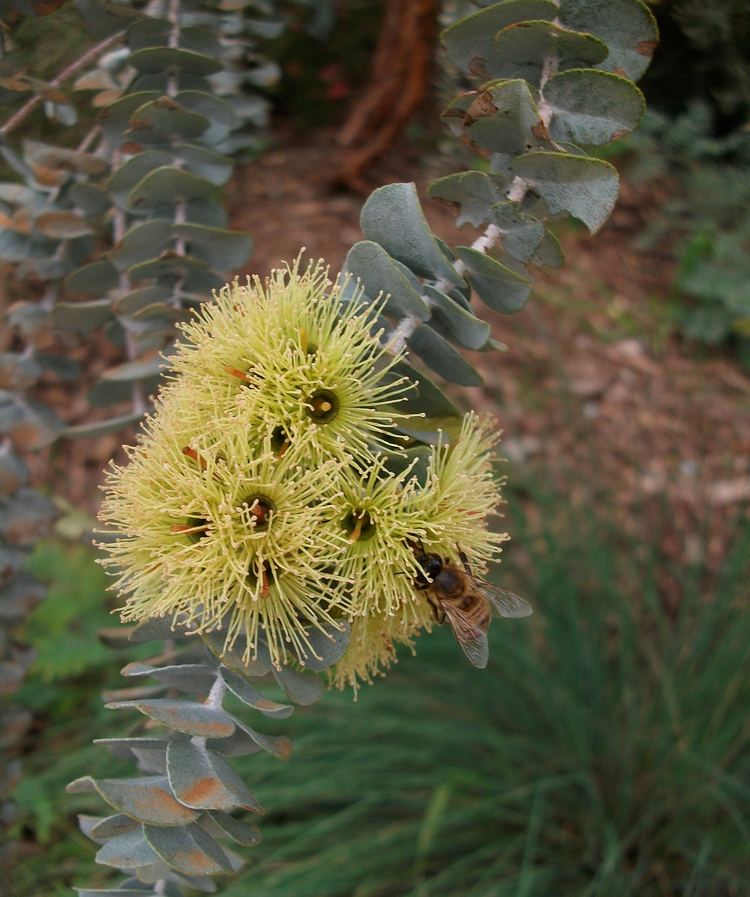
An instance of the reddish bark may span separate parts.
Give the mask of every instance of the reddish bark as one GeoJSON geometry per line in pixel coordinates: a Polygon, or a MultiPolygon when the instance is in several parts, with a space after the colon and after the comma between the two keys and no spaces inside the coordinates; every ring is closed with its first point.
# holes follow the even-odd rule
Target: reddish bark
{"type": "Polygon", "coordinates": [[[390,148],[424,98],[429,89],[437,26],[438,0],[386,0],[386,11],[366,88],[353,107],[337,139],[345,147],[336,180],[352,189],[365,192],[369,189],[364,176],[369,166],[390,148]]]}

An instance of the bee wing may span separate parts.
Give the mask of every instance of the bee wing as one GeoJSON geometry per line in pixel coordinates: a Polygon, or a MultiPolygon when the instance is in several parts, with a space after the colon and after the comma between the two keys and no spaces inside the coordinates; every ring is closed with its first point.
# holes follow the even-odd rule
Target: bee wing
{"type": "Polygon", "coordinates": [[[488,662],[489,652],[487,635],[485,631],[472,622],[462,610],[447,602],[441,602],[441,607],[447,618],[458,643],[470,663],[478,668],[485,668],[488,662]]]}
{"type": "Polygon", "coordinates": [[[512,592],[488,582],[475,579],[475,585],[488,600],[498,615],[507,618],[521,618],[533,614],[532,607],[524,599],[512,592]]]}

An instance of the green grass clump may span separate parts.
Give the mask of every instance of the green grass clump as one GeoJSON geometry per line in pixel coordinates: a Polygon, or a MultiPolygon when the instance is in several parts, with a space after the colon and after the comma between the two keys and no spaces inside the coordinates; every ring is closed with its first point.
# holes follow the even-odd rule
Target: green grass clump
{"type": "Polygon", "coordinates": [[[225,897],[581,897],[739,897],[750,894],[750,677],[750,615],[746,612],[749,530],[726,564],[713,600],[701,590],[702,571],[678,570],[683,598],[676,620],[668,620],[658,601],[655,570],[594,521],[589,527],[579,520],[566,538],[530,541],[533,581],[525,591],[537,610],[531,621],[496,621],[492,628],[490,668],[481,672],[468,667],[447,630],[419,640],[417,658],[405,657],[386,680],[364,690],[355,706],[348,695],[331,695],[320,705],[285,722],[296,752],[288,766],[249,757],[245,772],[271,816],[263,824],[265,843],[252,852],[249,869],[220,893],[225,897]]]}
{"type": "MultiPolygon", "coordinates": [[[[541,534],[519,518],[508,526],[517,535],[508,560],[522,558],[525,575],[505,564],[503,579],[535,603],[534,618],[492,624],[490,668],[481,672],[468,666],[446,628],[419,639],[417,657],[405,655],[387,678],[363,690],[355,705],[349,692],[328,694],[321,703],[274,725],[294,738],[295,752],[289,764],[260,754],[242,760],[242,774],[269,812],[261,822],[265,843],[244,852],[250,865],[239,877],[218,885],[221,897],[746,897],[750,892],[750,677],[750,616],[747,612],[750,528],[741,536],[713,586],[702,569],[664,570],[643,545],[633,546],[602,520],[569,513],[563,526],[551,520],[560,503],[548,507],[534,498],[547,523],[541,534]],[[681,585],[682,603],[674,620],[662,611],[657,584],[669,574],[681,585]]],[[[108,871],[93,864],[93,847],[76,831],[75,814],[103,809],[90,795],[64,795],[64,783],[79,775],[122,776],[126,769],[102,748],[89,746],[91,739],[125,732],[127,723],[101,708],[99,689],[118,686],[117,668],[137,654],[137,649],[49,683],[39,667],[22,694],[45,695],[16,798],[22,850],[10,883],[14,897],[62,896],[74,884],[104,887],[108,871]]],[[[49,563],[58,580],[70,580],[64,564],[49,563]]],[[[50,635],[35,627],[38,649],[50,635]]],[[[81,560],[78,587],[89,580],[81,560]]]]}

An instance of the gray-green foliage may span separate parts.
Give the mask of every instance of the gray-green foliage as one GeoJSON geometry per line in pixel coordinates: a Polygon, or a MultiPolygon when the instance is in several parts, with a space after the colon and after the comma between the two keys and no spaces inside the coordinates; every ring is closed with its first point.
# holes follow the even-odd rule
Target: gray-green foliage
{"type": "MultiPolygon", "coordinates": [[[[50,80],[33,77],[15,57],[12,30],[3,31],[1,105],[20,104],[0,129],[0,154],[14,178],[0,184],[0,254],[9,306],[4,316],[0,363],[0,676],[4,693],[20,686],[29,657],[14,635],[44,591],[42,585],[22,571],[31,546],[48,532],[55,515],[51,500],[30,488],[23,453],[46,448],[60,435],[100,435],[141,418],[161,367],[158,351],[168,346],[177,320],[191,307],[247,258],[250,237],[228,230],[220,195],[234,164],[225,154],[256,145],[255,126],[265,123],[265,100],[247,88],[273,80],[276,70],[257,55],[256,36],[272,36],[279,28],[268,4],[254,0],[229,5],[189,0],[164,5],[162,18],[146,14],[140,6],[76,0],[79,21],[63,10],[77,41],[90,29],[89,46],[50,80]],[[46,352],[50,334],[86,334],[101,328],[127,351],[128,361],[104,372],[88,396],[94,408],[132,399],[132,410],[67,430],[57,415],[32,397],[34,387],[44,375],[75,381],[80,371],[70,359],[46,352]],[[52,124],[83,127],[75,147],[17,137],[21,125],[38,106],[52,124]]],[[[10,751],[28,726],[29,714],[19,709],[2,710],[3,752],[10,751]]],[[[16,764],[8,762],[0,770],[3,826],[12,820],[12,807],[4,802],[16,778],[16,764]]],[[[14,11],[31,15],[34,7],[20,2],[14,11]]]]}
{"type": "Polygon", "coordinates": [[[511,314],[523,308],[531,291],[533,268],[560,265],[563,254],[548,224],[560,215],[574,216],[595,233],[609,217],[618,193],[618,177],[613,165],[587,153],[587,148],[604,145],[637,126],[645,101],[633,82],[644,73],[658,37],[653,17],[641,0],[561,0],[501,0],[460,18],[444,31],[442,38],[448,60],[478,86],[452,100],[444,114],[454,133],[476,149],[486,161],[485,168],[443,176],[431,185],[429,194],[456,207],[459,225],[467,222],[487,230],[473,245],[450,249],[430,233],[413,184],[392,184],[374,191],[363,208],[361,222],[365,240],[352,247],[345,268],[360,277],[370,298],[382,290],[391,294],[386,313],[393,325],[388,337],[394,346],[405,345],[442,378],[464,385],[480,383],[479,375],[455,348],[492,349],[490,334],[470,300],[472,292],[490,309],[511,314]]]}
{"type": "MultiPolygon", "coordinates": [[[[257,126],[265,123],[266,100],[251,87],[268,84],[276,75],[275,65],[263,61],[256,48],[258,37],[275,36],[280,26],[267,4],[254,0],[228,5],[190,0],[164,6],[159,16],[134,8],[89,0],[76,2],[83,24],[91,28],[96,39],[89,64],[70,83],[54,87],[55,102],[44,100],[45,114],[68,123],[87,117],[89,129],[74,149],[27,139],[15,146],[15,132],[3,132],[0,149],[20,180],[0,185],[0,203],[6,226],[0,238],[0,259],[13,265],[12,290],[24,298],[14,306],[10,324],[32,336],[50,328],[84,335],[98,328],[127,349],[128,361],[104,372],[88,398],[93,407],[106,407],[134,397],[133,413],[113,416],[109,429],[117,429],[141,415],[162,367],[158,353],[170,344],[176,323],[245,261],[252,245],[248,235],[229,230],[221,196],[234,166],[228,153],[258,146],[257,126]],[[31,283],[43,285],[42,302],[29,296],[31,283]]],[[[53,85],[32,81],[26,84],[32,94],[52,96],[53,85]]],[[[72,428],[68,435],[89,435],[89,425],[72,428]]],[[[93,432],[102,434],[108,426],[99,420],[93,432]]]]}
{"type": "MultiPolygon", "coordinates": [[[[48,532],[54,517],[54,507],[47,498],[29,487],[29,471],[23,460],[8,441],[0,442],[0,692],[8,696],[20,688],[33,655],[19,637],[19,628],[44,595],[44,585],[23,570],[33,545],[48,532]]],[[[4,702],[0,708],[0,825],[4,830],[14,819],[14,808],[10,796],[19,774],[20,765],[16,757],[19,745],[31,722],[31,714],[27,708],[4,702]]],[[[11,863],[12,842],[3,840],[0,858],[5,866],[11,863]]],[[[4,406],[0,405],[0,420],[4,406]]]]}
{"type": "Polygon", "coordinates": [[[280,759],[288,758],[292,745],[286,737],[262,734],[244,720],[247,708],[270,719],[286,719],[294,708],[267,695],[268,684],[280,688],[290,702],[308,706],[322,696],[324,685],[316,674],[336,662],[346,648],[346,632],[318,633],[314,645],[317,656],[307,669],[273,667],[265,642],[260,644],[257,659],[243,663],[241,641],[231,653],[223,650],[225,633],[215,632],[202,641],[185,637],[185,631],[162,622],[148,622],[134,629],[107,636],[114,645],[167,639],[165,650],[155,659],[130,663],[122,672],[136,684],[110,697],[109,708],[139,711],[145,718],[128,736],[101,740],[115,755],[136,760],[139,775],[116,779],[81,777],[67,787],[72,794],[95,792],[110,806],[109,814],[101,817],[80,816],[81,830],[99,845],[96,862],[118,870],[128,878],[106,891],[78,889],[82,897],[94,894],[181,894],[181,887],[209,892],[216,889],[210,876],[237,872],[245,862],[226,842],[244,846],[256,845],[261,838],[257,827],[238,818],[236,812],[263,813],[263,808],[232,767],[232,758],[266,752],[280,759]]]}

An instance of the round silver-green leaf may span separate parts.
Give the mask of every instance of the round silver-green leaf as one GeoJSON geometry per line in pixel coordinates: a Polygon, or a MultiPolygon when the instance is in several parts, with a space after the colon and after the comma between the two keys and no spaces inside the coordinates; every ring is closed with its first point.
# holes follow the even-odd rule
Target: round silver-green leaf
{"type": "Polygon", "coordinates": [[[603,145],[626,134],[637,126],[645,108],[645,101],[640,90],[627,78],[594,69],[572,69],[559,73],[549,79],[543,90],[544,101],[550,107],[553,114],[549,129],[552,139],[584,145],[603,145]]]}
{"type": "Polygon", "coordinates": [[[542,151],[522,155],[515,160],[513,166],[515,172],[529,184],[544,200],[552,214],[567,212],[582,221],[592,234],[600,229],[611,213],[618,195],[619,179],[616,169],[609,163],[599,159],[563,153],[542,151]]]}

